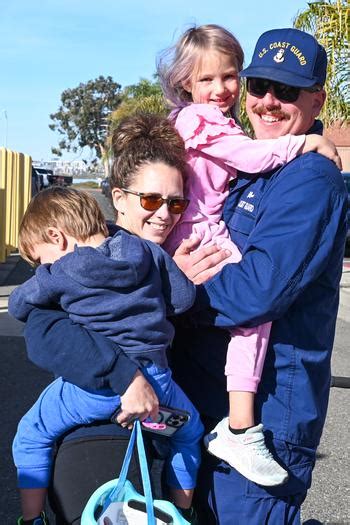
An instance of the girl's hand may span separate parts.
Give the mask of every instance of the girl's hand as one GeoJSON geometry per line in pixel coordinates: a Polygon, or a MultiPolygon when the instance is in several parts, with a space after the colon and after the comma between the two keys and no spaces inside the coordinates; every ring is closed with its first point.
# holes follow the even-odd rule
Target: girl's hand
{"type": "Polygon", "coordinates": [[[309,134],[311,135],[306,135],[306,137],[304,145],[301,149],[301,153],[306,153],[312,151],[319,153],[323,155],[333,161],[337,166],[340,171],[342,168],[342,164],[336,148],[333,142],[326,138],[322,136],[315,134],[309,134]]]}
{"type": "Polygon", "coordinates": [[[121,410],[117,417],[117,421],[121,426],[131,428],[134,420],[139,419],[141,421],[149,417],[156,421],[158,416],[159,402],[157,397],[152,387],[139,370],[138,370],[135,375],[133,380],[121,398],[121,410]]]}
{"type": "Polygon", "coordinates": [[[221,267],[221,263],[232,254],[231,252],[216,245],[206,246],[197,250],[196,249],[200,243],[200,239],[189,238],[183,241],[176,251],[173,257],[174,261],[190,280],[197,285],[203,283],[216,274],[221,267]]]}

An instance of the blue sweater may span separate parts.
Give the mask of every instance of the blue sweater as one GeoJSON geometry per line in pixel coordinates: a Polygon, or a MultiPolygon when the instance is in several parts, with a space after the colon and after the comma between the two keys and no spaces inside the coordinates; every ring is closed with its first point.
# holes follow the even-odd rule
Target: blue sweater
{"type": "Polygon", "coordinates": [[[173,326],[166,317],[186,311],[192,305],[195,295],[195,287],[184,275],[169,256],[158,246],[120,229],[113,237],[108,239],[98,248],[76,246],[74,252],[67,254],[52,265],[41,265],[37,270],[35,276],[14,290],[9,299],[9,312],[19,320],[26,321],[34,307],[47,307],[58,304],[69,316],[72,321],[89,329],[107,336],[120,345],[125,353],[142,365],[150,361],[161,367],[167,367],[166,350],[173,339],[174,331],[173,326]]]}

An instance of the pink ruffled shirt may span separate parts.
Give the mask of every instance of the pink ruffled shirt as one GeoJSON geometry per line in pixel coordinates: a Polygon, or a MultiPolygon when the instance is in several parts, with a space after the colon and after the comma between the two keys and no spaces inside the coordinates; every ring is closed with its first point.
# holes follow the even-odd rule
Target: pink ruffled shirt
{"type": "MultiPolygon", "coordinates": [[[[229,181],[237,177],[237,170],[252,173],[260,173],[271,170],[293,159],[299,152],[305,141],[305,135],[299,136],[286,135],[276,139],[254,140],[245,135],[234,119],[225,117],[218,107],[206,104],[191,104],[180,111],[175,122],[175,126],[185,142],[188,166],[185,183],[185,194],[190,200],[189,206],[162,247],[172,255],[183,239],[195,235],[201,239],[201,246],[214,242],[231,251],[232,255],[221,265],[238,261],[242,258],[239,250],[230,239],[225,223],[221,219],[223,208],[229,189],[229,181]]],[[[271,322],[252,328],[237,327],[231,334],[232,338],[228,346],[227,358],[225,370],[227,377],[227,390],[234,390],[256,392],[260,380],[267,347],[271,322]]]]}
{"type": "Polygon", "coordinates": [[[185,194],[190,200],[189,206],[171,233],[163,246],[172,255],[183,239],[195,234],[202,239],[202,245],[228,238],[226,227],[221,219],[224,203],[228,193],[229,181],[237,177],[237,169],[250,173],[260,173],[269,171],[295,158],[305,141],[305,135],[298,136],[286,135],[276,139],[254,140],[245,135],[242,130],[235,122],[233,118],[228,118],[223,115],[219,108],[208,104],[191,104],[180,111],[175,122],[175,126],[186,144],[188,166],[185,184],[185,194]]]}

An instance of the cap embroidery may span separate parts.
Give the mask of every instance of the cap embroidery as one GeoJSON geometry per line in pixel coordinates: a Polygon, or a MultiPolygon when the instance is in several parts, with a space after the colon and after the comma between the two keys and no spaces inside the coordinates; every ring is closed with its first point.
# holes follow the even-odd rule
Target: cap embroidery
{"type": "Polygon", "coordinates": [[[262,34],[258,40],[254,50],[250,65],[240,72],[240,77],[247,78],[264,78],[279,82],[302,87],[308,87],[318,84],[323,85],[326,77],[327,57],[325,50],[312,35],[294,28],[283,28],[269,31],[262,34]]]}
{"type": "Polygon", "coordinates": [[[285,57],[284,56],[285,50],[283,49],[279,49],[275,56],[274,55],[273,59],[276,63],[280,63],[284,61],[285,57]]]}
{"type": "Polygon", "coordinates": [[[307,61],[305,57],[302,52],[296,46],[292,45],[290,49],[290,50],[298,59],[301,66],[306,65],[307,63],[307,61]]]}
{"type": "Polygon", "coordinates": [[[261,58],[269,51],[265,48],[263,48],[259,53],[258,55],[260,59],[261,58]]]}

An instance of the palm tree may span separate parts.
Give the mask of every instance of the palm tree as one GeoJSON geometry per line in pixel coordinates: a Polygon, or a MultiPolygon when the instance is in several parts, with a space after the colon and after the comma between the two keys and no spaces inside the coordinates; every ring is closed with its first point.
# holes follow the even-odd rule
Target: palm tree
{"type": "Polygon", "coordinates": [[[151,81],[147,79],[141,78],[138,84],[126,86],[122,93],[122,101],[116,110],[112,112],[108,118],[108,132],[105,144],[105,151],[103,157],[105,166],[109,166],[113,155],[111,142],[113,131],[121,120],[126,117],[138,113],[156,113],[164,116],[168,116],[169,110],[166,106],[159,82],[157,80],[151,81]]]}
{"type": "Polygon", "coordinates": [[[168,112],[165,103],[159,82],[157,81],[152,82],[146,79],[140,79],[139,83],[134,85],[128,86],[123,90],[122,97],[122,101],[117,110],[112,113],[111,118],[111,125],[112,129],[117,125],[120,120],[126,116],[141,112],[146,113],[157,113],[165,116],[168,112]]]}
{"type": "Polygon", "coordinates": [[[336,124],[350,125],[350,8],[349,0],[325,0],[321,1],[309,2],[307,9],[298,13],[294,20],[294,27],[311,33],[326,50],[328,59],[327,77],[325,88],[328,96],[322,111],[321,117],[326,127],[336,124]]]}
{"type": "Polygon", "coordinates": [[[113,113],[111,117],[112,124],[112,128],[116,126],[120,120],[127,116],[132,115],[136,113],[155,113],[160,114],[166,116],[169,112],[165,105],[165,102],[162,94],[155,94],[157,93],[146,96],[137,97],[129,98],[123,100],[119,107],[113,113]]]}

